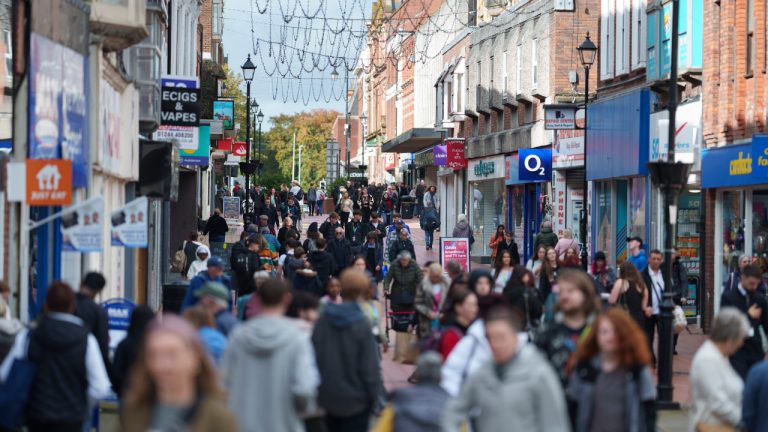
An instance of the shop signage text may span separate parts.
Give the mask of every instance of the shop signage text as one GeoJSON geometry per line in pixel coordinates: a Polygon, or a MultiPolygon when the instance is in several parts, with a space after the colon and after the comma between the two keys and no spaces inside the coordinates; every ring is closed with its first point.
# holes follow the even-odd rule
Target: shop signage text
{"type": "Polygon", "coordinates": [[[486,177],[490,174],[493,174],[495,171],[495,165],[493,161],[487,162],[480,161],[475,165],[474,170],[475,176],[481,176],[486,177]]]}
{"type": "Polygon", "coordinates": [[[56,206],[69,205],[72,200],[72,190],[73,186],[72,179],[72,161],[59,159],[27,159],[26,164],[26,201],[29,206],[56,206]]]}
{"type": "Polygon", "coordinates": [[[559,130],[576,129],[576,114],[577,104],[560,104],[556,105],[545,105],[545,130],[559,130]]]}
{"type": "Polygon", "coordinates": [[[732,145],[722,147],[706,149],[702,152],[702,188],[710,188],[741,186],[746,186],[758,184],[764,184],[768,175],[768,135],[753,135],[752,144],[732,145]]]}
{"type": "Polygon", "coordinates": [[[460,138],[454,138],[452,139],[446,139],[445,142],[447,150],[447,167],[454,169],[455,170],[467,168],[467,161],[465,157],[465,140],[460,138]]]}
{"type": "Polygon", "coordinates": [[[428,166],[434,166],[434,152],[431,148],[430,150],[424,151],[423,152],[414,154],[413,162],[416,168],[420,168],[428,166]]]}
{"type": "Polygon", "coordinates": [[[161,125],[187,126],[192,127],[199,125],[200,105],[199,101],[200,97],[200,90],[197,88],[191,88],[173,87],[163,86],[161,94],[161,125]]]}
{"type": "Polygon", "coordinates": [[[446,166],[447,162],[447,149],[445,145],[436,145],[433,149],[433,158],[435,166],[442,167],[446,166]]]}
{"type": "Polygon", "coordinates": [[[552,158],[552,153],[551,149],[519,149],[519,179],[534,182],[543,182],[551,180],[552,158]]]}
{"type": "Polygon", "coordinates": [[[469,181],[482,181],[496,179],[502,179],[506,177],[505,162],[505,157],[502,155],[495,156],[481,159],[475,159],[469,160],[469,165],[467,169],[467,176],[469,181]]]}

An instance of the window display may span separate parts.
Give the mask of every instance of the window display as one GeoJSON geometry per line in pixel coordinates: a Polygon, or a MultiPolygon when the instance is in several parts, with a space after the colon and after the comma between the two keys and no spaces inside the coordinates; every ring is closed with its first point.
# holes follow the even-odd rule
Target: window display
{"type": "Polygon", "coordinates": [[[506,225],[507,204],[506,189],[503,179],[480,182],[472,182],[470,189],[473,210],[470,216],[470,223],[474,233],[475,240],[471,250],[472,256],[479,257],[488,257],[492,254],[488,244],[498,225],[502,224],[506,225]]]}

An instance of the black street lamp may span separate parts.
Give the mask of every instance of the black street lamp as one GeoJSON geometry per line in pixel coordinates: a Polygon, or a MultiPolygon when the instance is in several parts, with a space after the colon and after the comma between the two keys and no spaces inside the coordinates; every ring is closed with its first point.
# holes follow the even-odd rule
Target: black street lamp
{"type": "MultiPolygon", "coordinates": [[[[359,118],[361,123],[361,136],[362,154],[362,158],[361,171],[365,171],[368,166],[366,158],[366,136],[367,117],[364,110],[362,114],[359,118]]],[[[370,177],[370,172],[368,172],[366,176],[370,177]]]]}
{"type": "Polygon", "coordinates": [[[589,201],[588,196],[587,163],[587,128],[588,124],[587,107],[589,100],[589,73],[591,68],[595,61],[598,48],[591,40],[588,31],[585,39],[577,48],[580,57],[581,63],[584,68],[585,76],[584,111],[584,171],[583,194],[583,202],[580,217],[580,239],[582,244],[581,251],[581,263],[583,271],[587,271],[588,266],[587,239],[587,225],[588,205],[589,201]]]}
{"type": "Polygon", "coordinates": [[[251,207],[248,202],[250,194],[250,176],[254,173],[255,168],[249,159],[250,157],[250,107],[251,103],[250,94],[250,87],[255,73],[256,67],[252,62],[249,53],[246,60],[241,67],[243,78],[246,83],[246,105],[245,109],[246,117],[246,161],[240,163],[241,172],[245,175],[245,187],[246,191],[245,204],[245,215],[244,219],[247,220],[251,211],[251,207]]]}
{"type": "MultiPolygon", "coordinates": [[[[348,72],[345,65],[345,92],[344,96],[345,100],[345,138],[346,160],[346,176],[349,177],[350,165],[350,136],[351,128],[350,123],[349,100],[349,85],[348,72]]],[[[334,81],[339,78],[339,74],[335,66],[331,73],[331,77],[334,81]]]]}

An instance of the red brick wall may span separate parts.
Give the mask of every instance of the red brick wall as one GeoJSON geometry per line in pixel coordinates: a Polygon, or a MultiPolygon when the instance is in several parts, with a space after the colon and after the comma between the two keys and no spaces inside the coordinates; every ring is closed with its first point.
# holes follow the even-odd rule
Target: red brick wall
{"type": "Polygon", "coordinates": [[[764,35],[767,30],[764,18],[764,1],[754,0],[756,56],[754,72],[751,77],[746,76],[746,0],[722,1],[719,5],[714,2],[704,2],[704,61],[703,80],[704,138],[706,146],[711,146],[750,138],[752,134],[766,131],[768,87],[766,83],[765,59],[767,54],[764,35]]]}
{"type": "MultiPolygon", "coordinates": [[[[580,85],[583,86],[583,70],[576,47],[583,41],[588,31],[594,43],[599,43],[599,36],[600,0],[587,0],[577,4],[574,12],[554,12],[551,18],[550,47],[549,54],[550,68],[549,73],[551,96],[564,93],[572,93],[573,87],[569,81],[569,71],[578,71],[581,81],[580,85]]],[[[599,70],[599,66],[596,60],[591,77],[592,83],[596,83],[596,74],[599,70]]]]}
{"type": "Polygon", "coordinates": [[[212,48],[212,0],[203,0],[200,9],[199,23],[202,25],[203,35],[203,42],[202,51],[210,53],[213,57],[212,48]]]}

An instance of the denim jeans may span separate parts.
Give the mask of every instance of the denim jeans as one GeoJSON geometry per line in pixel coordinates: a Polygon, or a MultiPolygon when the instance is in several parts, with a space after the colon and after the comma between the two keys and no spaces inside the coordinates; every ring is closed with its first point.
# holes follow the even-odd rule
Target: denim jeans
{"type": "Polygon", "coordinates": [[[425,245],[430,248],[434,247],[433,246],[434,234],[434,230],[425,230],[425,245]]]}

